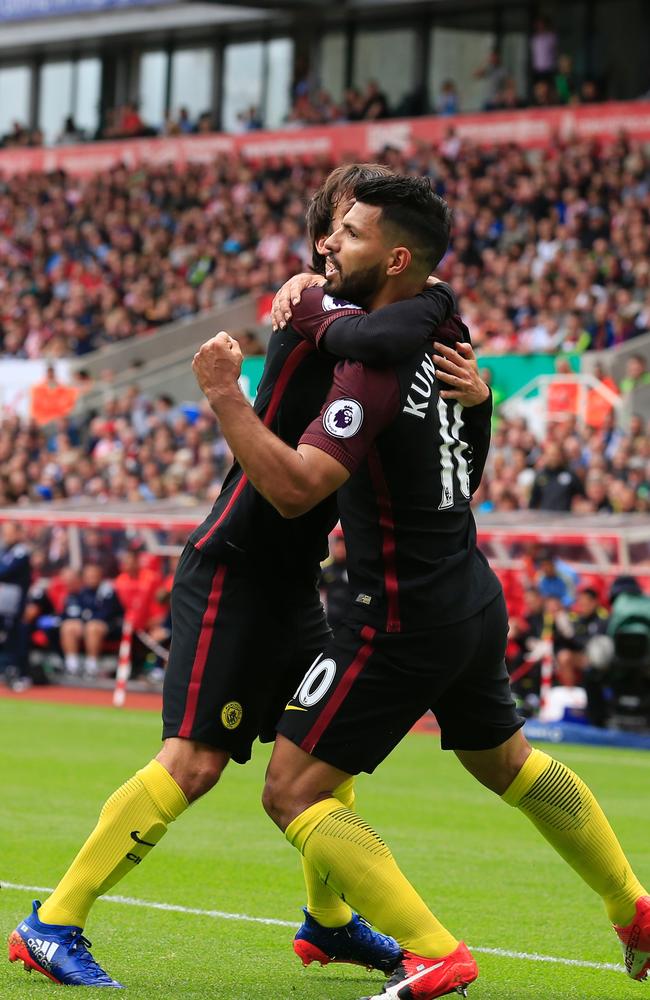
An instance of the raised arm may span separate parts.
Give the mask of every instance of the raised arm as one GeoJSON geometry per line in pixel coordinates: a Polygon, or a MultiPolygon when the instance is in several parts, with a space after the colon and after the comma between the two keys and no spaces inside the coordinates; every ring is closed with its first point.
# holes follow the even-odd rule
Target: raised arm
{"type": "Polygon", "coordinates": [[[390,365],[412,354],[428,342],[432,342],[438,327],[450,318],[456,307],[454,295],[449,285],[440,282],[416,296],[381,308],[369,314],[349,315],[336,320],[328,326],[321,340],[321,348],[338,357],[362,362],[369,365],[378,366],[390,365]]]}
{"type": "Polygon", "coordinates": [[[428,342],[432,342],[438,327],[450,318],[456,306],[452,289],[444,283],[438,281],[434,286],[409,299],[389,305],[368,314],[352,303],[336,299],[319,288],[309,288],[304,292],[298,305],[294,307],[291,322],[292,328],[319,348],[343,359],[361,361],[366,364],[380,367],[390,365],[412,354],[428,342]]]}
{"type": "Polygon", "coordinates": [[[288,446],[262,423],[242,394],[237,381],[241,366],[241,353],[237,344],[228,334],[222,332],[201,347],[194,358],[193,369],[201,388],[218,418],[224,436],[251,483],[285,518],[297,517],[311,509],[345,482],[370,448],[375,437],[394,416],[399,406],[399,388],[396,376],[392,370],[365,368],[357,362],[341,362],[337,367],[333,384],[321,414],[306,429],[296,450],[288,446]],[[339,413],[347,406],[351,408],[352,429],[340,430],[339,413]]]}

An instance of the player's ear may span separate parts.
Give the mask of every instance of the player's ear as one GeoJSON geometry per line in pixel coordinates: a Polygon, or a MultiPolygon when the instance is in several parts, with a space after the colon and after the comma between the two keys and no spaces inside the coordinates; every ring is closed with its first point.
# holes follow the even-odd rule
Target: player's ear
{"type": "Polygon", "coordinates": [[[326,247],[327,235],[319,236],[315,241],[315,248],[318,254],[322,256],[327,256],[328,250],[326,247]]]}
{"type": "Polygon", "coordinates": [[[394,248],[391,252],[388,260],[386,272],[387,276],[397,277],[407,270],[411,263],[412,259],[411,251],[407,248],[402,246],[394,248]]]}

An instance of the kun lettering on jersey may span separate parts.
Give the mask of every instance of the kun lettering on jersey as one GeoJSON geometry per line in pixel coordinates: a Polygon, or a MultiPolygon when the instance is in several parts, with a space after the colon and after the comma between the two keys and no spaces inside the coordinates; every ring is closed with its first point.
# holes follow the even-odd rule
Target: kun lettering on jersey
{"type": "Polygon", "coordinates": [[[419,418],[424,419],[431,398],[433,384],[435,380],[435,367],[432,359],[429,355],[425,355],[419,367],[415,373],[407,400],[402,412],[419,418]]]}

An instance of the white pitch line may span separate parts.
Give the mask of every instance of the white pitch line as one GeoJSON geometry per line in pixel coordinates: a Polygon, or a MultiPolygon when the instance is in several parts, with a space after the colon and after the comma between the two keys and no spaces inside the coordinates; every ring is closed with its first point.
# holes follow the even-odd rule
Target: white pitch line
{"type": "MultiPolygon", "coordinates": [[[[299,923],[272,918],[255,917],[250,915],[188,907],[180,905],[155,902],[118,895],[101,896],[101,901],[156,910],[202,916],[211,918],[255,923],[293,928],[297,928],[299,923]]],[[[608,971],[624,972],[624,966],[611,963],[603,963],[494,948],[469,946],[475,952],[513,959],[608,971]]],[[[47,887],[1,882],[0,889],[50,894],[54,889],[47,887]]]]}
{"type": "MultiPolygon", "coordinates": [[[[265,918],[216,910],[209,910],[187,907],[180,905],[141,900],[136,898],[117,895],[108,895],[100,897],[103,901],[158,910],[203,916],[219,919],[241,921],[295,928],[300,925],[296,923],[272,918],[265,918]]],[[[48,887],[24,885],[2,882],[0,888],[50,894],[54,890],[48,887]]]]}
{"type": "Polygon", "coordinates": [[[558,964],[575,967],[624,972],[624,966],[613,963],[603,963],[552,956],[541,955],[537,953],[529,953],[493,948],[469,946],[471,951],[503,957],[546,963],[558,964]]]}

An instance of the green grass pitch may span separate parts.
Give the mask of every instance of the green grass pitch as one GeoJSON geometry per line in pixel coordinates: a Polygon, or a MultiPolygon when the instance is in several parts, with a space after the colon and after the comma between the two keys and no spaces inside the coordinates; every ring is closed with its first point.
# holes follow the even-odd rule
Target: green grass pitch
{"type": "MultiPolygon", "coordinates": [[[[358,809],[389,842],[403,868],[441,919],[471,946],[599,963],[618,963],[622,958],[600,903],[550,849],[526,820],[476,784],[430,735],[411,735],[374,776],[362,776],[358,783],[358,809]]],[[[0,881],[27,886],[53,886],[92,827],[101,804],[115,788],[154,755],[160,725],[154,714],[0,700],[0,881]]],[[[291,950],[292,928],[99,901],[86,929],[100,963],[128,986],[127,1000],[353,1000],[380,991],[383,978],[352,967],[302,968],[291,950]]],[[[299,923],[303,894],[298,857],[263,814],[258,799],[269,749],[258,747],[248,767],[230,766],[220,786],[173,825],[160,847],[113,892],[143,900],[299,923]]],[[[650,754],[564,746],[556,752],[591,784],[609,815],[641,879],[650,882],[650,754]]],[[[479,952],[481,976],[470,990],[471,1000],[611,1000],[644,995],[644,987],[609,969],[576,967],[479,952]]],[[[0,998],[11,1000],[58,995],[53,983],[0,960],[0,998]]],[[[5,936],[28,911],[34,892],[4,887],[0,894],[0,913],[5,936]]]]}

